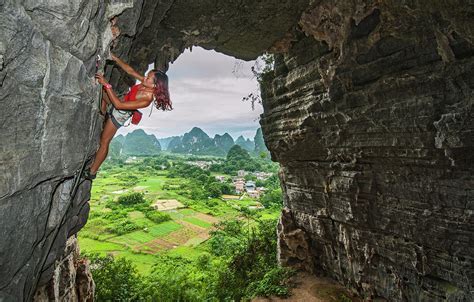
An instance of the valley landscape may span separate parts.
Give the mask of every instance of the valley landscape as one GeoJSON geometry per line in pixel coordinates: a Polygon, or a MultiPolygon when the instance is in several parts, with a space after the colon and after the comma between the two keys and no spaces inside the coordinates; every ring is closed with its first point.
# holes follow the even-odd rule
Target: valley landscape
{"type": "MultiPolygon", "coordinates": [[[[236,291],[236,286],[215,287],[213,291],[205,291],[206,287],[219,285],[216,278],[229,283],[228,275],[236,258],[260,257],[265,260],[259,265],[249,264],[247,273],[253,271],[257,282],[266,282],[265,274],[275,269],[272,279],[279,280],[285,277],[290,271],[277,267],[275,254],[276,236],[274,229],[282,207],[282,195],[277,175],[278,165],[270,161],[266,150],[254,145],[253,141],[240,139],[248,144],[244,146],[236,145],[228,133],[211,139],[200,128],[194,128],[188,133],[172,140],[164,152],[157,138],[140,130],[114,138],[110,155],[93,184],[90,203],[91,209],[87,225],[78,233],[78,237],[81,253],[101,269],[92,271],[97,287],[97,299],[108,300],[108,289],[112,287],[115,298],[121,290],[117,286],[129,283],[127,298],[150,297],[173,300],[177,297],[217,300],[221,296],[249,298],[261,292],[243,287],[236,291]],[[183,266],[177,274],[174,286],[177,290],[168,297],[160,296],[158,283],[169,290],[173,278],[162,273],[178,266],[183,266]],[[256,253],[254,243],[261,244],[262,239],[272,243],[259,248],[274,248],[264,253],[256,253]],[[188,271],[199,274],[202,282],[189,285],[193,278],[188,271]],[[135,280],[133,276],[154,284],[153,290],[145,283],[135,280]],[[117,270],[122,271],[125,280],[117,281],[117,270]],[[221,137],[227,138],[228,144],[216,144],[221,137]],[[225,156],[208,155],[227,150],[225,156]],[[172,141],[180,141],[179,149],[173,147],[172,141]],[[108,268],[113,274],[104,273],[108,268]],[[249,253],[249,248],[255,251],[249,253]]],[[[235,282],[242,282],[245,278],[234,271],[235,282]]],[[[244,282],[252,283],[252,277],[244,282]]]]}

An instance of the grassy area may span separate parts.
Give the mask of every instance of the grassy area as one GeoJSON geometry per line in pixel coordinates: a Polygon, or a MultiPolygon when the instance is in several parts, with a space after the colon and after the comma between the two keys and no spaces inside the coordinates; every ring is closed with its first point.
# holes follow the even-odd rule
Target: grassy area
{"type": "Polygon", "coordinates": [[[206,228],[208,228],[213,225],[212,224],[201,220],[193,217],[186,217],[182,219],[195,225],[200,226],[206,228]]]}
{"type": "MultiPolygon", "coordinates": [[[[213,223],[241,216],[241,209],[259,204],[256,200],[247,197],[240,200],[229,200],[225,201],[220,198],[210,198],[194,200],[190,196],[191,180],[180,177],[168,178],[168,171],[154,170],[140,165],[139,163],[127,164],[120,166],[111,166],[100,172],[93,184],[90,202],[91,209],[88,223],[78,234],[81,251],[87,253],[98,253],[102,255],[110,253],[118,257],[125,257],[135,263],[140,273],[145,274],[149,273],[158,256],[163,255],[180,256],[194,261],[198,256],[206,252],[206,241],[209,236],[208,232],[212,229],[213,223]],[[121,207],[117,200],[120,196],[132,192],[141,192],[150,204],[160,199],[175,199],[187,206],[187,208],[164,211],[172,220],[156,223],[148,216],[146,209],[130,207],[121,207]],[[122,228],[129,225],[130,229],[125,228],[126,232],[119,233],[112,227],[118,223],[122,228]]],[[[266,209],[259,211],[262,219],[278,217],[279,210],[266,209]]],[[[212,172],[209,177],[225,174],[212,172]]],[[[173,161],[178,162],[183,159],[178,157],[173,161]]]]}

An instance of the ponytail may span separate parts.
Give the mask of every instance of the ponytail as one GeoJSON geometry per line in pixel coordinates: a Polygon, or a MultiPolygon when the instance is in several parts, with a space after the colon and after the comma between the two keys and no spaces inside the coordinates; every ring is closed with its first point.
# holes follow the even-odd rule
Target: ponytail
{"type": "Polygon", "coordinates": [[[154,72],[155,78],[155,85],[153,93],[154,95],[154,104],[156,108],[164,111],[173,109],[169,94],[168,83],[168,77],[163,71],[155,69],[151,71],[154,72]]]}

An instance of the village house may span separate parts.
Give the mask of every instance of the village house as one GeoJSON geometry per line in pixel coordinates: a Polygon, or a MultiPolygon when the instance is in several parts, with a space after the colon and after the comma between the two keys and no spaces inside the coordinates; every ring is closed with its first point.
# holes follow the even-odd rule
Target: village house
{"type": "Polygon", "coordinates": [[[236,194],[240,194],[246,192],[250,198],[259,198],[262,193],[266,190],[264,187],[256,187],[256,183],[253,181],[246,181],[242,178],[235,178],[233,182],[235,189],[236,194]]]}
{"type": "Polygon", "coordinates": [[[218,175],[216,175],[215,178],[216,180],[222,183],[224,183],[226,180],[226,176],[218,175]]]}
{"type": "Polygon", "coordinates": [[[245,184],[244,180],[236,180],[235,182],[234,180],[235,192],[238,194],[240,194],[244,192],[245,190],[245,184]]]}
{"type": "Polygon", "coordinates": [[[204,170],[209,168],[212,163],[213,162],[205,161],[187,161],[186,163],[190,165],[196,166],[204,170]]]}
{"type": "Polygon", "coordinates": [[[253,174],[256,176],[257,180],[265,180],[269,178],[271,175],[272,177],[272,173],[264,172],[254,172],[253,174]]]}
{"type": "Polygon", "coordinates": [[[247,193],[250,198],[254,198],[256,199],[260,197],[260,191],[256,190],[247,190],[247,193]]]}
{"type": "Polygon", "coordinates": [[[250,191],[254,191],[256,190],[256,186],[254,181],[247,181],[245,184],[245,189],[247,192],[250,191]]]}

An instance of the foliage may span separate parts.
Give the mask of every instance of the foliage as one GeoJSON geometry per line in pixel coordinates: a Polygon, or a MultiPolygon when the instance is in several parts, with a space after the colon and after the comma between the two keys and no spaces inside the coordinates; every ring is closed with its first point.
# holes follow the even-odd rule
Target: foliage
{"type": "Polygon", "coordinates": [[[121,219],[111,220],[110,219],[110,223],[105,227],[106,231],[119,235],[125,234],[142,228],[142,227],[131,220],[132,219],[126,218],[119,218],[121,219]]]}
{"type": "Polygon", "coordinates": [[[163,256],[157,262],[152,272],[146,279],[143,293],[147,300],[158,301],[212,301],[209,296],[208,287],[212,287],[213,280],[212,275],[204,270],[200,270],[196,262],[181,257],[163,256]]]}
{"type": "Polygon", "coordinates": [[[264,186],[269,189],[275,189],[280,188],[280,181],[277,174],[274,174],[269,177],[269,178],[265,180],[263,186],[264,186]]]}
{"type": "Polygon", "coordinates": [[[222,256],[231,257],[235,251],[241,248],[244,243],[245,236],[242,232],[243,226],[243,222],[239,220],[233,219],[227,221],[223,221],[216,224],[216,230],[210,231],[211,237],[208,241],[208,243],[211,248],[213,254],[217,256],[222,256]]]}
{"type": "Polygon", "coordinates": [[[133,173],[124,173],[116,177],[121,181],[121,185],[125,187],[128,187],[133,186],[137,184],[139,180],[137,176],[132,174],[133,173]]]}
{"type": "Polygon", "coordinates": [[[238,145],[234,145],[229,151],[227,155],[226,159],[223,164],[219,165],[214,165],[211,170],[215,171],[219,171],[223,172],[227,174],[236,174],[237,170],[255,171],[260,170],[262,167],[261,163],[254,158],[251,157],[247,151],[238,145]]]}
{"type": "MultiPolygon", "coordinates": [[[[224,226],[219,233],[214,233],[212,240],[216,236],[220,237],[221,246],[211,251],[216,254],[226,253],[229,257],[226,268],[219,273],[215,294],[220,301],[233,301],[247,300],[251,299],[257,295],[287,295],[288,291],[283,281],[293,273],[287,269],[280,268],[276,262],[276,220],[263,220],[257,222],[257,226],[251,228],[249,233],[242,223],[228,222],[230,227],[224,226]]],[[[215,243],[210,246],[217,247],[215,243]]]]}
{"type": "Polygon", "coordinates": [[[283,206],[282,193],[281,188],[276,188],[278,189],[271,189],[266,192],[261,196],[260,200],[261,204],[267,208],[274,207],[281,207],[283,206]]]}
{"type": "Polygon", "coordinates": [[[215,182],[210,183],[206,184],[205,189],[208,193],[208,196],[214,198],[219,197],[222,193],[221,187],[222,187],[219,183],[215,182]]]}
{"type": "Polygon", "coordinates": [[[167,158],[160,156],[156,156],[152,157],[146,157],[143,161],[142,165],[148,167],[150,167],[156,170],[162,170],[162,167],[164,167],[164,169],[168,169],[170,166],[170,164],[167,158]]]}
{"type": "Polygon", "coordinates": [[[252,67],[251,70],[254,76],[257,80],[259,88],[258,91],[252,92],[246,96],[242,98],[242,101],[250,101],[252,109],[253,111],[255,107],[255,103],[261,104],[262,100],[260,94],[261,88],[266,80],[266,78],[272,74],[274,69],[275,59],[273,55],[274,54],[266,53],[260,56],[252,67]]]}
{"type": "MultiPolygon", "coordinates": [[[[278,267],[276,260],[276,241],[275,222],[258,221],[256,213],[262,213],[262,217],[276,217],[276,206],[260,211],[247,211],[247,206],[254,204],[255,200],[246,199],[231,201],[224,201],[218,198],[222,194],[233,193],[232,179],[226,174],[227,182],[221,183],[209,172],[184,161],[209,160],[209,157],[201,157],[170,154],[161,154],[156,156],[139,158],[132,164],[119,163],[105,167],[94,184],[91,202],[92,209],[87,226],[81,232],[79,236],[86,237],[88,246],[102,246],[96,250],[102,253],[110,251],[134,259],[138,269],[147,275],[140,275],[136,287],[127,283],[136,279],[136,268],[125,263],[114,264],[109,262],[122,261],[117,258],[93,261],[92,267],[96,268],[108,265],[102,275],[97,271],[93,272],[94,278],[99,274],[97,286],[116,289],[108,284],[116,281],[124,284],[124,290],[118,294],[118,299],[110,297],[110,291],[100,288],[98,301],[229,301],[248,300],[257,295],[286,295],[285,279],[289,276],[289,271],[278,267]],[[196,211],[217,216],[221,221],[208,240],[196,246],[184,246],[152,254],[154,250],[148,243],[161,236],[172,234],[173,230],[162,232],[161,227],[171,223],[182,227],[173,221],[165,222],[171,219],[191,222],[196,211]],[[148,199],[176,199],[191,208],[169,213],[158,212],[151,207],[148,199]],[[115,198],[117,190],[125,189],[133,192],[132,183],[143,188],[145,193],[127,193],[115,198]],[[240,212],[245,218],[231,219],[240,212]],[[124,274],[130,274],[130,280],[125,280],[124,274]],[[124,186],[125,181],[130,181],[130,185],[124,186]],[[163,171],[161,165],[165,165],[167,170],[163,171]],[[106,272],[116,275],[105,276],[106,272]],[[157,264],[152,269],[150,263],[157,264]]],[[[249,162],[258,163],[263,171],[276,173],[279,165],[264,159],[251,157],[248,151],[236,147],[222,163],[216,167],[220,170],[226,163],[235,162],[232,171],[247,169],[244,165],[249,162]]],[[[268,188],[267,194],[261,196],[268,199],[267,204],[275,204],[280,186],[278,176],[273,176],[265,180],[257,180],[258,184],[268,188]]],[[[209,222],[201,221],[203,227],[209,228],[209,222]]]]}
{"type": "Polygon", "coordinates": [[[211,233],[209,248],[209,253],[203,253],[193,261],[179,256],[159,256],[150,274],[146,276],[138,275],[134,266],[127,260],[110,256],[86,255],[91,261],[92,274],[97,286],[96,293],[96,301],[234,301],[249,300],[258,295],[266,296],[271,295],[285,296],[289,293],[285,281],[292,275],[293,271],[278,266],[276,259],[276,220],[257,221],[249,232],[247,226],[241,221],[235,219],[219,223],[216,230],[211,233]]]}
{"type": "Polygon", "coordinates": [[[169,172],[168,177],[172,178],[179,177],[185,178],[189,180],[189,183],[182,185],[181,189],[185,190],[183,193],[190,198],[194,200],[201,200],[209,198],[214,198],[218,197],[222,194],[229,194],[233,192],[233,187],[227,184],[216,181],[215,177],[210,175],[210,171],[201,169],[201,168],[194,166],[180,163],[172,167],[169,172]]]}
{"type": "Polygon", "coordinates": [[[141,277],[137,272],[135,267],[130,260],[123,258],[115,258],[111,255],[104,256],[100,256],[97,254],[88,254],[83,255],[91,261],[91,270],[96,287],[95,294],[95,301],[138,301],[143,287],[141,277]]]}
{"type": "Polygon", "coordinates": [[[272,295],[281,296],[289,296],[289,291],[287,285],[285,285],[285,281],[289,279],[294,273],[294,271],[281,267],[274,267],[265,273],[261,279],[255,280],[248,285],[246,292],[246,296],[250,297],[261,296],[268,296],[272,295]]]}
{"type": "Polygon", "coordinates": [[[160,223],[171,220],[171,216],[169,214],[165,213],[152,209],[150,210],[145,212],[145,217],[156,223],[160,223]]]}
{"type": "Polygon", "coordinates": [[[144,194],[139,192],[135,192],[131,193],[122,195],[118,198],[118,203],[121,205],[126,206],[130,206],[134,205],[141,204],[145,203],[146,201],[144,198],[144,194]]]}
{"type": "Polygon", "coordinates": [[[238,145],[234,145],[229,151],[227,154],[226,160],[229,161],[235,161],[250,160],[251,158],[248,152],[244,149],[238,145]]]}

